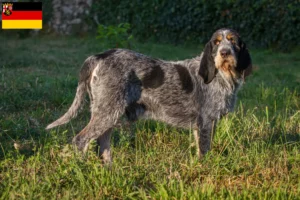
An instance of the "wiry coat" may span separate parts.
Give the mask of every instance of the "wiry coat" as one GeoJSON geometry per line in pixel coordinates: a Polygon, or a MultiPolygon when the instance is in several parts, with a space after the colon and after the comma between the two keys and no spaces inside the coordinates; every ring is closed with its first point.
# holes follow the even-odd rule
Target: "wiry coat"
{"type": "Polygon", "coordinates": [[[222,116],[233,110],[237,92],[243,81],[244,75],[248,75],[251,69],[251,58],[245,45],[235,31],[228,29],[220,29],[213,35],[211,40],[206,45],[203,53],[198,57],[182,61],[170,62],[152,58],[129,50],[121,49],[114,49],[89,57],[84,63],[80,73],[80,78],[75,99],[67,113],[58,120],[47,126],[47,129],[66,123],[76,115],[85,97],[85,92],[88,92],[91,102],[91,119],[88,125],[74,138],[73,142],[79,150],[85,150],[92,139],[97,139],[104,162],[110,162],[110,137],[111,129],[117,122],[122,115],[126,115],[129,121],[134,121],[143,116],[162,121],[174,126],[186,128],[193,128],[198,150],[200,156],[206,153],[210,148],[210,140],[213,127],[222,116]]]}

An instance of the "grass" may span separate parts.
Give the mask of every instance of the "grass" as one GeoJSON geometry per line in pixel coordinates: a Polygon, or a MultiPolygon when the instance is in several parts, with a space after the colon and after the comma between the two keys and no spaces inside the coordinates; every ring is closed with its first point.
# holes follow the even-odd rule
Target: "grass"
{"type": "MultiPolygon", "coordinates": [[[[72,137],[82,129],[89,119],[88,108],[69,124],[47,133],[43,128],[50,122],[56,119],[67,110],[73,100],[77,83],[77,74],[84,59],[91,54],[103,51],[105,47],[92,38],[65,38],[43,37],[19,40],[0,36],[1,43],[0,76],[0,199],[7,199],[300,199],[300,97],[300,49],[287,54],[265,50],[251,50],[255,70],[240,92],[235,112],[230,114],[220,122],[213,143],[212,151],[201,161],[197,160],[192,136],[189,130],[178,129],[153,121],[138,121],[133,128],[133,132],[125,125],[114,131],[112,142],[114,163],[111,170],[104,167],[91,149],[84,158],[74,154],[69,144],[72,137]]],[[[202,46],[187,47],[158,44],[140,44],[136,43],[134,50],[156,57],[175,60],[193,57],[201,52],[202,46]]]]}

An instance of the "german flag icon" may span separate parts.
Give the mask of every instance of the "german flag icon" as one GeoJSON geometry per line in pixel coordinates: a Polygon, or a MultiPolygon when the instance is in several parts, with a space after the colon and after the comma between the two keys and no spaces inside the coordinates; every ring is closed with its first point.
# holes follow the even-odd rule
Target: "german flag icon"
{"type": "Polygon", "coordinates": [[[42,2],[3,2],[2,5],[2,29],[42,29],[42,2]]]}

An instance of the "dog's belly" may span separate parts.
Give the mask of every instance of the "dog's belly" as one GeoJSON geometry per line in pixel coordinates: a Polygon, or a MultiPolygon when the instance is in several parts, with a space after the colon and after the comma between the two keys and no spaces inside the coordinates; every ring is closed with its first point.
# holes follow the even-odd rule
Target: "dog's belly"
{"type": "Polygon", "coordinates": [[[141,117],[144,118],[148,119],[152,119],[164,122],[170,125],[177,127],[186,128],[188,129],[192,127],[193,129],[196,125],[198,115],[198,111],[196,110],[194,105],[192,106],[185,102],[186,104],[183,103],[165,104],[162,102],[154,100],[156,99],[151,99],[143,98],[140,102],[141,104],[145,106],[145,111],[141,117]]]}
{"type": "Polygon", "coordinates": [[[156,117],[155,119],[166,123],[173,126],[178,127],[189,129],[190,128],[196,128],[197,116],[193,114],[183,113],[178,113],[177,116],[171,115],[169,115],[165,113],[164,115],[156,115],[156,117]]]}

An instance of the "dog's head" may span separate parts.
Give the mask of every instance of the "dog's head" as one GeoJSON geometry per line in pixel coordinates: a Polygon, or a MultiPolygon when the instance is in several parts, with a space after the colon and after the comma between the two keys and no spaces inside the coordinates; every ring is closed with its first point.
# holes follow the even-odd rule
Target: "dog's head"
{"type": "Polygon", "coordinates": [[[205,46],[200,66],[199,73],[204,80],[206,84],[210,83],[214,78],[218,72],[222,73],[223,77],[227,78],[231,78],[235,80],[248,76],[251,72],[252,66],[251,62],[251,58],[245,43],[241,39],[239,35],[236,31],[229,29],[221,29],[216,31],[213,35],[211,39],[205,46]]]}

